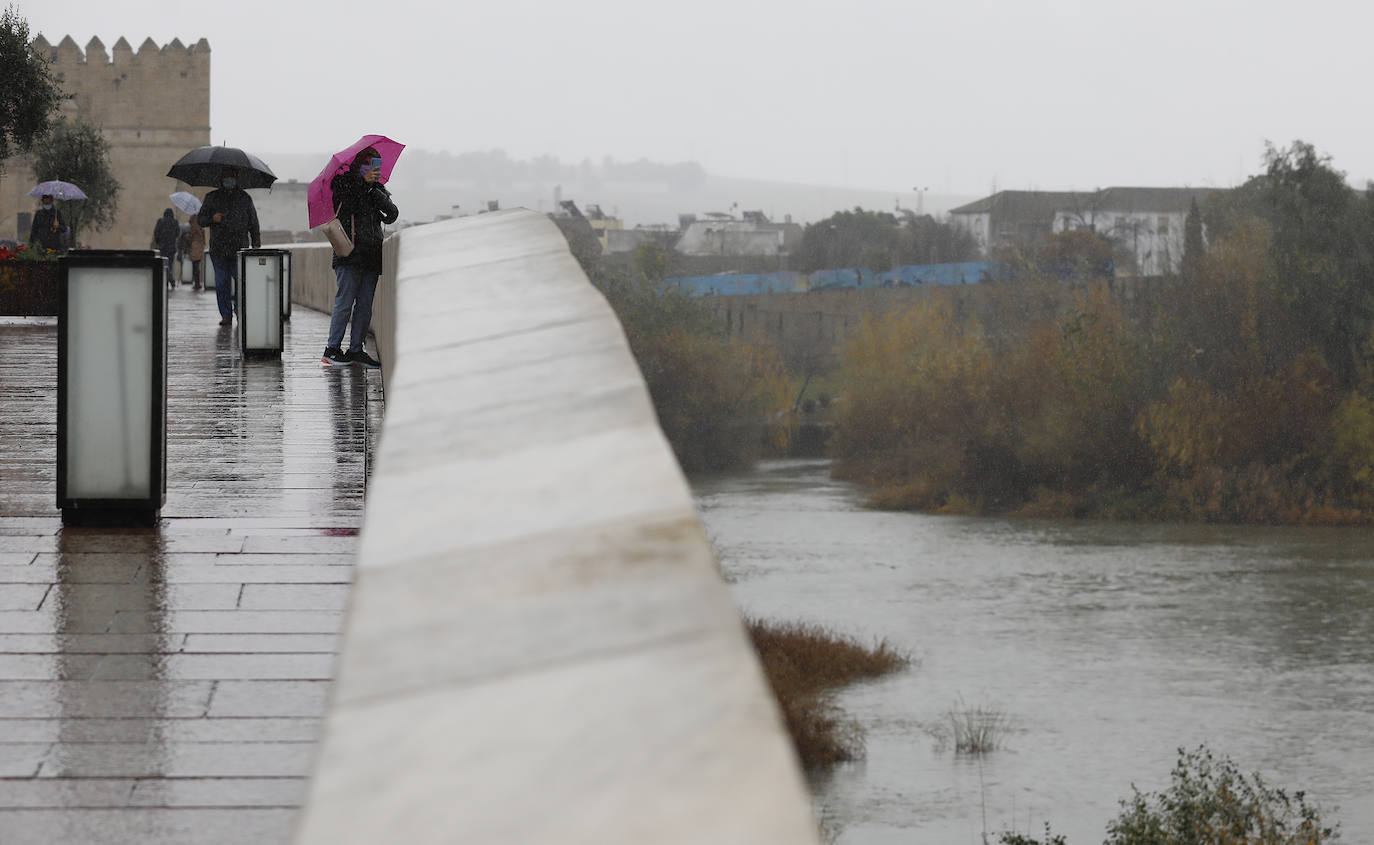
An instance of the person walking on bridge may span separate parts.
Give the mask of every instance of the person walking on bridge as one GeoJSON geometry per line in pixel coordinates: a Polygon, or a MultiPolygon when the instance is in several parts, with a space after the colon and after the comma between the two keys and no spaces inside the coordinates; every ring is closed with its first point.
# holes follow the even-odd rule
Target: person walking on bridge
{"type": "Polygon", "coordinates": [[[234,285],[237,279],[239,250],[250,246],[255,249],[261,246],[259,223],[253,199],[238,185],[238,171],[230,166],[221,171],[220,188],[212,191],[206,196],[197,217],[200,226],[211,231],[209,253],[215,275],[217,300],[221,317],[220,326],[228,326],[232,323],[234,285]]]}
{"type": "Polygon", "coordinates": [[[172,208],[166,208],[155,225],[152,238],[154,246],[164,260],[165,278],[168,288],[175,288],[174,259],[177,249],[177,243],[180,236],[180,226],[176,219],[172,208]]]}

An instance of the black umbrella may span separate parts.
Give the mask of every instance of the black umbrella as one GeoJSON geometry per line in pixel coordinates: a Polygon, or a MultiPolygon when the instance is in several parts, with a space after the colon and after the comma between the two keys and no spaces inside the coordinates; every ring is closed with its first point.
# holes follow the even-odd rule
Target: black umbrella
{"type": "Polygon", "coordinates": [[[238,186],[245,189],[270,187],[277,177],[262,160],[237,148],[222,146],[204,146],[195,149],[182,156],[169,170],[166,175],[193,186],[220,187],[222,170],[227,167],[237,169],[238,186]]]}

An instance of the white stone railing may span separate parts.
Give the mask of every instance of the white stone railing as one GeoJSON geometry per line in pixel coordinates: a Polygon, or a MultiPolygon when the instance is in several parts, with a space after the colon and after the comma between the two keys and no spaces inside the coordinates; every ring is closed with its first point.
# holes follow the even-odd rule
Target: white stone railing
{"type": "MultiPolygon", "coordinates": [[[[386,372],[385,421],[369,489],[356,575],[324,738],[297,843],[592,843],[614,845],[815,843],[817,834],[805,787],[779,717],[616,318],[573,259],[560,232],[544,215],[518,209],[407,229],[387,241],[387,267],[374,320],[386,372]]],[[[333,294],[325,247],[295,246],[296,300],[327,311],[333,294]]]]}

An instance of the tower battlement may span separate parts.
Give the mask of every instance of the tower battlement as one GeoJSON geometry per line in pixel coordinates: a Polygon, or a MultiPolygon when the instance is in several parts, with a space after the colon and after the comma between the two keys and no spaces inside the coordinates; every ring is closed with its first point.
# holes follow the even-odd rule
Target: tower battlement
{"type": "Polygon", "coordinates": [[[53,72],[69,98],[63,107],[63,114],[79,117],[106,130],[134,129],[208,131],[209,103],[210,47],[205,37],[187,47],[178,38],[160,47],[151,38],[145,39],[136,52],[124,37],[120,37],[109,51],[98,37],[93,37],[82,50],[68,34],[55,47],[40,34],[31,42],[36,51],[50,60],[53,72]]]}

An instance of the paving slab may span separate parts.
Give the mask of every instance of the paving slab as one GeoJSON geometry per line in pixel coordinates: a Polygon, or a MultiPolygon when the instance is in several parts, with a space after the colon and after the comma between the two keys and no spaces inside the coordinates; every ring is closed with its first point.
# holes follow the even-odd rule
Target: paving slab
{"type": "Polygon", "coordinates": [[[305,795],[330,689],[359,540],[369,456],[379,434],[382,403],[380,372],[319,366],[329,316],[297,306],[287,327],[282,359],[241,359],[236,326],[220,328],[214,295],[178,288],[168,294],[167,499],[155,527],[65,527],[56,506],[56,320],[0,321],[0,665],[0,843],[287,843],[305,795]]]}

